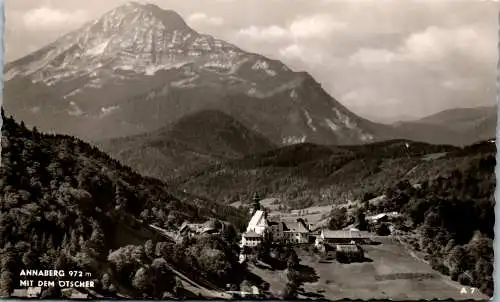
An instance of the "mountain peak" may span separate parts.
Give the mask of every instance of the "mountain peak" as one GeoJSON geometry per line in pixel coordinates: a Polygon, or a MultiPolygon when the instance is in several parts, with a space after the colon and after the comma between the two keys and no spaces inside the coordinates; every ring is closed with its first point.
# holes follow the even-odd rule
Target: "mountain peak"
{"type": "Polygon", "coordinates": [[[80,28],[62,37],[33,54],[9,65],[6,69],[5,81],[18,76],[29,76],[31,81],[40,82],[50,85],[62,80],[68,81],[85,76],[89,76],[100,82],[113,76],[115,70],[132,70],[138,72],[146,72],[151,69],[154,75],[154,67],[168,68],[187,61],[199,52],[205,50],[207,42],[197,32],[190,28],[179,14],[172,10],[165,10],[153,4],[143,4],[136,2],[130,2],[113,9],[96,19],[87,23],[80,28]],[[103,73],[101,66],[110,70],[103,73]]]}
{"type": "Polygon", "coordinates": [[[134,23],[141,24],[149,18],[153,18],[155,21],[159,21],[166,29],[171,31],[176,30],[191,30],[181,16],[176,12],[172,10],[166,10],[161,8],[155,4],[149,3],[140,3],[135,1],[131,1],[112,10],[105,14],[101,19],[109,17],[118,17],[118,19],[130,19],[134,23]]]}

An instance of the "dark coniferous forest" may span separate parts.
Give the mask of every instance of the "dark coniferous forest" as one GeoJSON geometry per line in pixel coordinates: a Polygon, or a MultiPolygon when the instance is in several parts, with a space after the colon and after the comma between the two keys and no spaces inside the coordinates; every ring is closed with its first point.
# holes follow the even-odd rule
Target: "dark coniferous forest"
{"type": "MultiPolygon", "coordinates": [[[[9,295],[19,283],[21,269],[77,269],[92,273],[91,279],[97,283],[96,290],[112,296],[118,291],[126,293],[131,297],[160,297],[164,295],[176,297],[176,282],[167,263],[178,265],[186,273],[197,271],[196,275],[222,282],[237,281],[241,271],[237,262],[235,242],[236,231],[232,225],[240,226],[246,222],[245,215],[232,208],[180,193],[178,198],[160,181],[142,177],[88,144],[69,136],[40,134],[36,129],[30,130],[12,118],[7,118],[2,110],[3,125],[2,130],[1,195],[0,210],[0,257],[1,261],[0,286],[1,295],[9,295]],[[183,242],[181,247],[165,241],[147,232],[146,224],[154,224],[166,229],[178,226],[184,221],[204,221],[210,218],[222,220],[233,224],[226,228],[222,239],[211,237],[198,241],[183,242]]],[[[55,288],[43,292],[42,297],[60,297],[55,288]]]]}
{"type": "Polygon", "coordinates": [[[457,281],[463,285],[475,287],[491,297],[493,293],[493,268],[494,258],[493,247],[495,218],[494,211],[495,201],[494,196],[496,181],[494,172],[495,166],[495,145],[489,142],[484,142],[457,151],[449,155],[455,164],[447,167],[441,167],[441,173],[436,173],[434,177],[422,182],[418,188],[414,188],[408,181],[401,182],[396,186],[385,191],[388,199],[384,202],[374,206],[367,204],[367,209],[377,212],[388,211],[399,211],[408,219],[407,224],[402,223],[399,227],[403,230],[409,231],[413,230],[414,236],[408,240],[415,250],[424,252],[427,260],[435,270],[450,276],[452,280],[457,281]]]}

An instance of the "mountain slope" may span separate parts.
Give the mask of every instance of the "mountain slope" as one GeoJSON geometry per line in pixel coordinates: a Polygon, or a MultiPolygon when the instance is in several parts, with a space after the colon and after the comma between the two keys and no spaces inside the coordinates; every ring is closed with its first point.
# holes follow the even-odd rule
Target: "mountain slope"
{"type": "Polygon", "coordinates": [[[143,5],[132,2],[117,8],[35,52],[5,66],[5,109],[30,125],[35,125],[45,131],[70,134],[89,140],[97,140],[144,133],[156,130],[185,115],[206,109],[220,110],[232,116],[249,128],[259,132],[278,144],[287,144],[307,141],[321,143],[359,143],[391,137],[391,128],[370,122],[355,115],[325,92],[309,74],[291,70],[281,62],[246,52],[233,45],[210,36],[198,33],[189,27],[177,13],[151,5],[143,5]]]}
{"type": "MultiPolygon", "coordinates": [[[[246,221],[245,214],[231,208],[169,188],[158,180],[140,176],[90,145],[69,136],[40,134],[37,130],[29,131],[22,122],[19,126],[12,118],[6,118],[2,112],[2,158],[0,170],[1,201],[0,206],[0,255],[2,259],[0,295],[9,295],[14,287],[18,287],[20,270],[25,268],[79,270],[92,273],[92,280],[99,279],[105,274],[113,271],[108,252],[131,244],[142,244],[149,239],[157,242],[160,238],[141,224],[133,222],[140,218],[146,224],[155,224],[168,229],[177,227],[184,221],[204,221],[211,218],[226,220],[241,228],[246,221]]],[[[132,297],[142,297],[141,293],[131,289],[131,284],[123,283],[125,279],[116,276],[111,282],[118,287],[118,292],[124,294],[136,293],[132,297]]],[[[140,252],[135,260],[124,255],[116,261],[142,261],[140,252]]],[[[98,285],[95,290],[102,293],[102,288],[98,285]]]]}
{"type": "Polygon", "coordinates": [[[257,191],[264,195],[280,197],[291,207],[301,208],[313,205],[339,203],[362,198],[365,193],[378,192],[395,185],[401,181],[408,180],[412,183],[418,183],[444,175],[468,161],[486,154],[495,154],[495,144],[487,142],[481,143],[484,148],[466,149],[443,145],[432,145],[404,140],[394,140],[385,142],[356,146],[341,146],[329,147],[310,144],[299,144],[217,165],[177,179],[177,185],[192,193],[230,203],[242,200],[249,200],[251,194],[257,191]]]}
{"type": "Polygon", "coordinates": [[[165,180],[184,174],[191,170],[198,169],[220,162],[239,158],[249,154],[267,151],[277,147],[263,136],[253,131],[249,130],[233,118],[219,111],[205,110],[188,115],[161,129],[151,133],[104,141],[98,144],[100,148],[115,158],[140,172],[141,174],[165,180]]]}
{"type": "Polygon", "coordinates": [[[397,123],[393,125],[404,137],[414,140],[457,145],[468,145],[483,140],[494,138],[496,136],[497,114],[497,106],[489,107],[465,108],[460,108],[445,110],[436,114],[414,121],[397,123]]]}

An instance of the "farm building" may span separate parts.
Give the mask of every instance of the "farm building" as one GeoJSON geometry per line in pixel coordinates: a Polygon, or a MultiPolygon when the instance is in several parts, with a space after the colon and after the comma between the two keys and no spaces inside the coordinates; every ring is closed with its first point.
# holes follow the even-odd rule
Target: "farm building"
{"type": "Polygon", "coordinates": [[[180,236],[186,235],[189,237],[191,237],[195,235],[204,234],[211,234],[218,233],[222,230],[224,226],[221,222],[213,220],[209,220],[204,223],[201,224],[189,223],[186,222],[182,224],[178,231],[180,236]]]}
{"type": "Polygon", "coordinates": [[[300,218],[295,221],[268,221],[269,231],[273,242],[292,243],[309,243],[310,233],[311,233],[309,227],[302,218],[300,218]]]}
{"type": "Polygon", "coordinates": [[[371,216],[366,217],[367,220],[370,221],[377,223],[377,222],[381,222],[390,221],[391,219],[399,217],[401,215],[397,212],[390,212],[386,213],[382,213],[371,216]]]}
{"type": "Polygon", "coordinates": [[[335,231],[323,229],[320,234],[316,239],[315,245],[318,246],[325,243],[334,244],[349,244],[353,242],[356,243],[364,243],[368,239],[366,235],[359,231],[353,231],[335,230],[335,231]]]}
{"type": "Polygon", "coordinates": [[[361,261],[364,257],[364,253],[361,247],[355,244],[340,244],[336,245],[336,259],[340,262],[344,262],[361,261]]]}

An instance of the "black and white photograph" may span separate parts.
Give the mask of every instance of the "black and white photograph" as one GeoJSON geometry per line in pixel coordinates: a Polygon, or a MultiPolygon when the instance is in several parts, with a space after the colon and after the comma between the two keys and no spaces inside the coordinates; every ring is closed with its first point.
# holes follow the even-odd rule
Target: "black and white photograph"
{"type": "Polygon", "coordinates": [[[500,2],[483,0],[162,0],[138,1],[117,0],[5,0],[3,4],[3,78],[0,186],[0,297],[11,299],[308,300],[336,301],[346,299],[407,301],[441,299],[487,301],[493,298],[497,100],[497,74],[500,2]]]}

